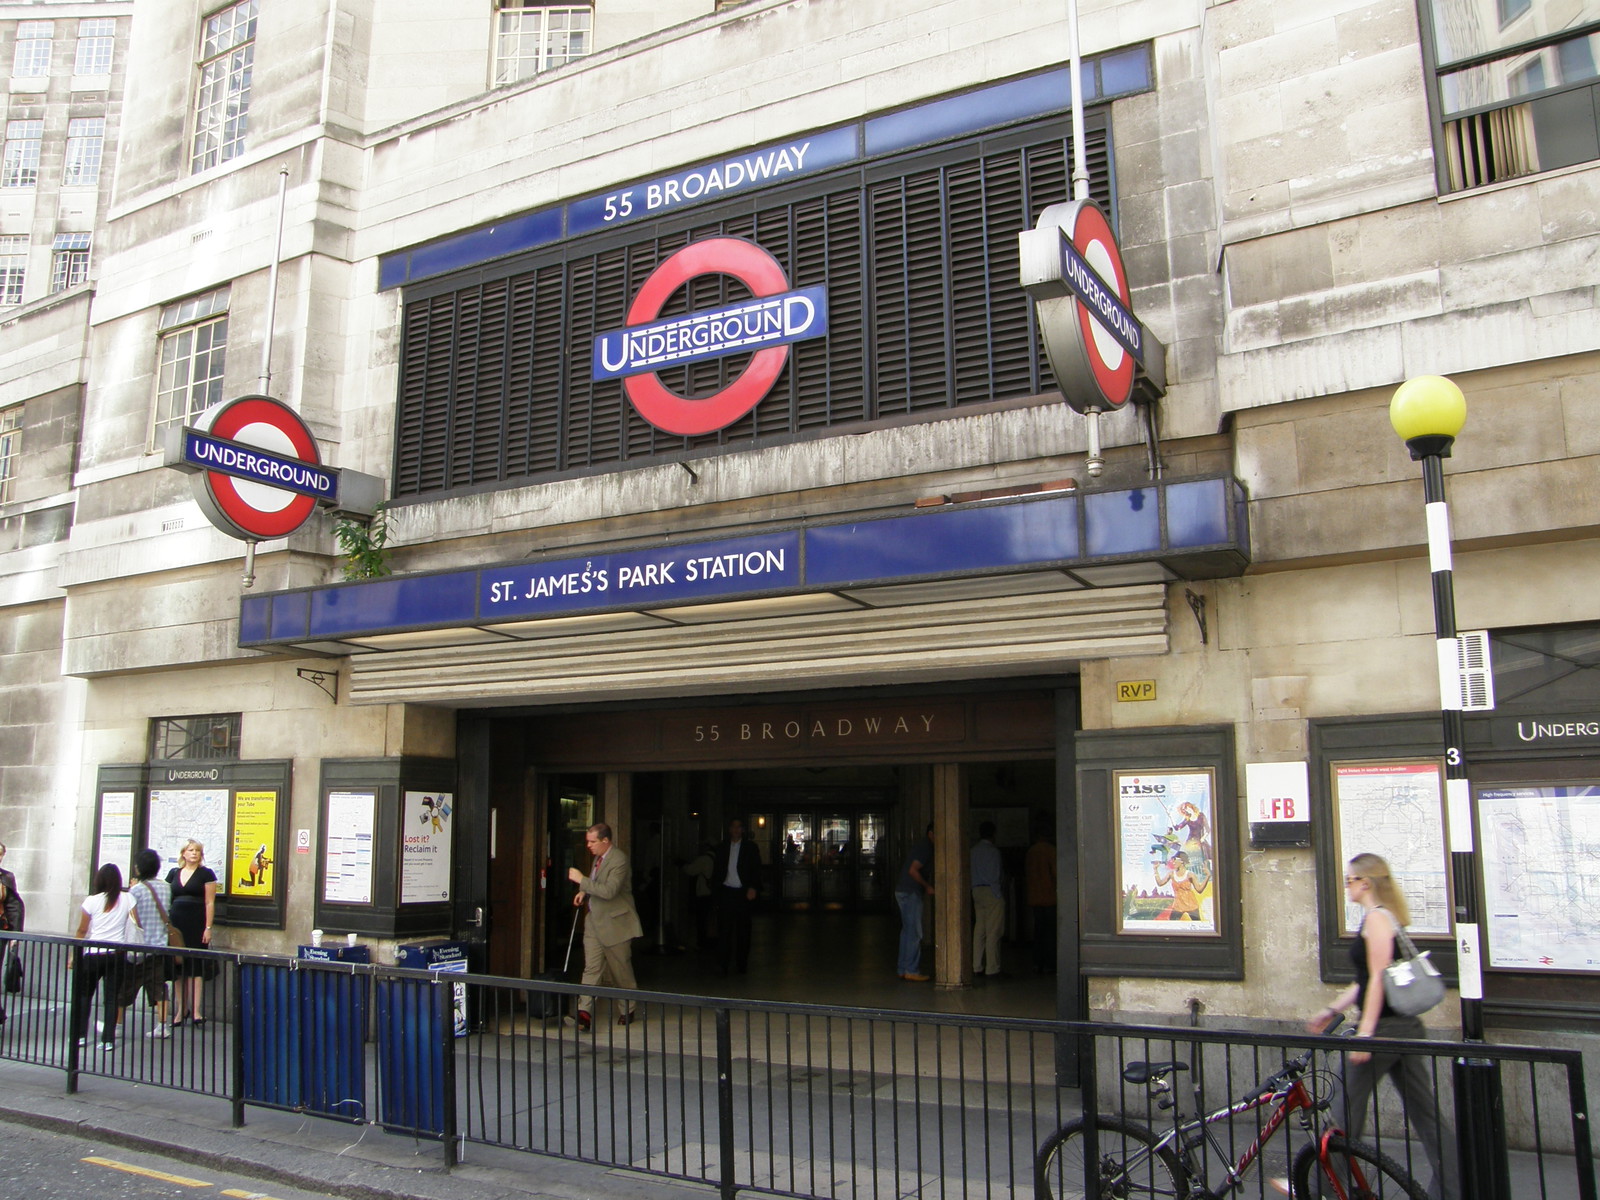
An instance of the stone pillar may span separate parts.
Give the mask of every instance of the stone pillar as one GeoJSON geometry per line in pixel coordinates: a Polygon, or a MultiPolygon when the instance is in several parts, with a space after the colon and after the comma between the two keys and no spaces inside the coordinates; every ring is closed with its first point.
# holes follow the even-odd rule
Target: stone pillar
{"type": "Polygon", "coordinates": [[[600,776],[599,815],[596,820],[603,821],[611,826],[616,844],[622,847],[625,854],[632,860],[636,851],[633,841],[632,772],[607,772],[600,776]]]}
{"type": "Polygon", "coordinates": [[[932,927],[935,945],[933,978],[935,986],[945,988],[971,987],[971,922],[969,917],[970,863],[966,834],[967,816],[966,770],[961,764],[943,763],[932,766],[932,811],[935,868],[932,927]]]}

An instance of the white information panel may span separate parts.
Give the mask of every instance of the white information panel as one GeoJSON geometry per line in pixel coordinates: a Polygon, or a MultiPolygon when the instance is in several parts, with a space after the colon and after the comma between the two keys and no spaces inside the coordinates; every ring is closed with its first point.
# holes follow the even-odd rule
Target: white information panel
{"type": "Polygon", "coordinates": [[[1595,919],[1600,903],[1600,785],[1483,788],[1477,795],[1485,893],[1489,968],[1592,972],[1600,971],[1600,928],[1595,919]]]}
{"type": "Polygon", "coordinates": [[[376,796],[373,792],[332,791],[328,795],[326,810],[324,902],[367,904],[372,902],[376,796]]]}
{"type": "Polygon", "coordinates": [[[204,862],[217,876],[218,894],[228,892],[228,864],[229,854],[228,827],[230,791],[226,788],[205,789],[153,789],[150,793],[147,843],[162,857],[162,877],[173,868],[180,866],[180,851],[188,841],[193,840],[204,846],[204,862]]]}
{"type": "Polygon", "coordinates": [[[453,793],[412,792],[405,792],[402,822],[402,838],[400,903],[448,901],[450,897],[453,793]]]}
{"type": "Polygon", "coordinates": [[[136,797],[134,792],[107,792],[102,794],[99,838],[95,862],[96,866],[113,862],[126,872],[131,862],[133,852],[132,839],[133,823],[136,797]]]}
{"type": "MultiPolygon", "coordinates": [[[[1415,762],[1343,763],[1332,767],[1339,866],[1342,878],[1344,865],[1357,854],[1370,853],[1384,858],[1410,909],[1412,935],[1451,933],[1449,864],[1446,846],[1440,764],[1438,760],[1415,762]]],[[[1345,902],[1342,933],[1354,933],[1359,927],[1363,910],[1356,904],[1345,902]]]]}

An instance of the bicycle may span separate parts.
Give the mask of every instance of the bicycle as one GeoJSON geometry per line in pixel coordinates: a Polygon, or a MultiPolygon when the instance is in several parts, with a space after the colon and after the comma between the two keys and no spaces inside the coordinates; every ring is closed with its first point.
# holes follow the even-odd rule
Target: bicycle
{"type": "MultiPolygon", "coordinates": [[[[1306,1132],[1314,1133],[1314,1115],[1331,1107],[1333,1087],[1316,1088],[1318,1074],[1311,1066],[1315,1051],[1310,1049],[1252,1088],[1238,1101],[1178,1123],[1162,1134],[1121,1114],[1095,1118],[1098,1166],[1094,1171],[1094,1200],[1131,1200],[1136,1197],[1215,1200],[1239,1190],[1268,1142],[1293,1114],[1306,1132]],[[1220,1122],[1272,1106],[1254,1141],[1231,1166],[1218,1189],[1211,1189],[1198,1150],[1208,1145],[1224,1163],[1230,1158],[1213,1127],[1220,1122]]],[[[1293,1196],[1298,1200],[1427,1200],[1426,1190],[1389,1156],[1329,1125],[1296,1154],[1292,1170],[1293,1196]]],[[[1089,1176],[1085,1160],[1088,1120],[1081,1117],[1063,1126],[1044,1142],[1035,1161],[1036,1196],[1041,1200],[1084,1200],[1089,1176]]],[[[1171,1077],[1190,1068],[1180,1061],[1130,1062],[1121,1073],[1126,1083],[1146,1086],[1160,1109],[1175,1107],[1171,1077]]],[[[1202,1106],[1196,1086],[1196,1112],[1202,1106]]]]}

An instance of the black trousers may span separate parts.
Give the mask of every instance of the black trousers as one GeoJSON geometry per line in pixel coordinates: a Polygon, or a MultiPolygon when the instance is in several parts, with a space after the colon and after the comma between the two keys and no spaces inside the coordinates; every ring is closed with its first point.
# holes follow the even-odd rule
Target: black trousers
{"type": "Polygon", "coordinates": [[[747,971],[752,934],[752,903],[747,897],[747,889],[720,885],[715,888],[718,922],[718,957],[724,972],[736,971],[742,973],[747,971]]]}
{"type": "Polygon", "coordinates": [[[119,951],[83,953],[73,974],[71,1001],[71,1025],[75,1038],[87,1038],[94,993],[103,984],[101,1000],[102,1016],[101,1042],[114,1041],[119,1006],[118,1001],[124,967],[124,954],[119,951]]]}

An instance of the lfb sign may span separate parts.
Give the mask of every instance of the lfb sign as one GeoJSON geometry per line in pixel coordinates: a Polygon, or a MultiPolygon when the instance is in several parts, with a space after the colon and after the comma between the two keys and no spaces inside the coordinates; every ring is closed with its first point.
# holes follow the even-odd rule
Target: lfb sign
{"type": "Polygon", "coordinates": [[[670,256],[645,280],[628,311],[626,327],[597,335],[592,346],[592,379],[620,378],[631,403],[646,421],[665,432],[686,436],[711,433],[730,425],[754,408],[770,391],[787,361],[789,344],[827,334],[827,295],[823,286],[792,290],[779,262],[763,248],[742,239],[722,237],[693,242],[670,256]],[[731,384],[708,397],[684,397],[670,390],[656,373],[662,369],[753,351],[749,364],[731,384]],[[678,317],[658,319],[669,298],[691,280],[706,274],[724,274],[737,280],[752,292],[752,300],[678,317]]]}
{"type": "Polygon", "coordinates": [[[165,465],[194,474],[196,498],[208,520],[229,536],[253,542],[285,537],[299,529],[320,504],[347,512],[371,514],[382,484],[370,476],[324,468],[312,431],[294,410],[265,395],[247,395],[215,405],[198,416],[193,425],[170,430],[165,465]]]}

